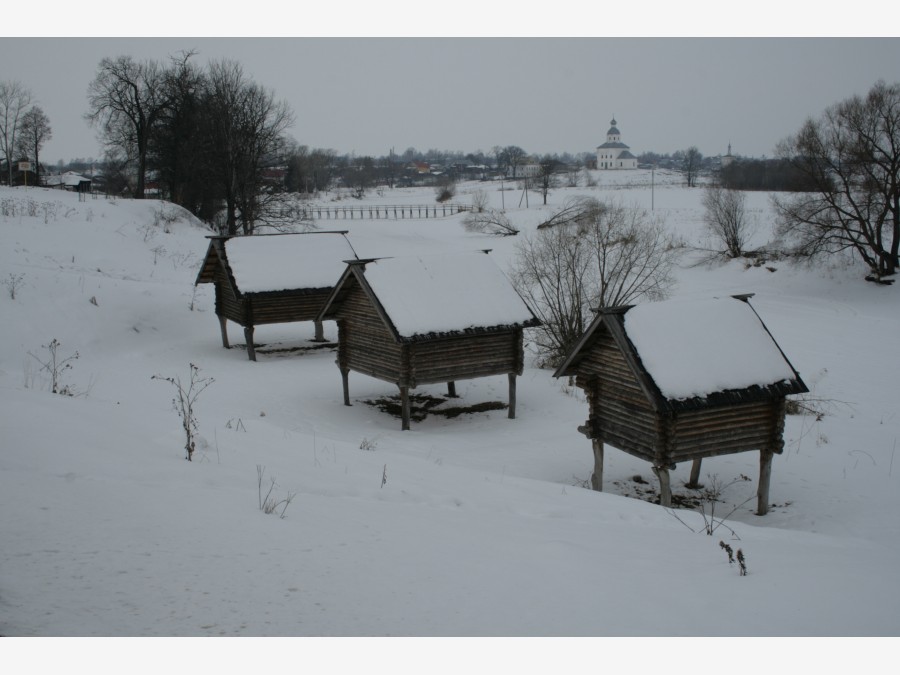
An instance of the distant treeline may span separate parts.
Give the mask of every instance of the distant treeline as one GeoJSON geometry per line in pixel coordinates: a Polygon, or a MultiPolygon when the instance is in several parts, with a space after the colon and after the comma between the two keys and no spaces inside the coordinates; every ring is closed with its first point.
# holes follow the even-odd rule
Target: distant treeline
{"type": "Polygon", "coordinates": [[[747,159],[741,158],[720,169],[719,181],[722,186],[729,189],[753,191],[773,191],[802,192],[815,191],[816,187],[809,177],[796,168],[791,162],[785,159],[747,159]]]}

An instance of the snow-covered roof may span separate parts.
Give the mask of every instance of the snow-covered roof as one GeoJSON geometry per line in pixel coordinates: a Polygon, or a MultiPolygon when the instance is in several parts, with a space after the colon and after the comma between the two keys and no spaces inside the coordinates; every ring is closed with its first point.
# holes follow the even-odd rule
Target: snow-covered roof
{"type": "Polygon", "coordinates": [[[317,232],[313,233],[245,236],[229,238],[224,244],[228,262],[238,288],[242,293],[254,293],[331,287],[337,282],[345,268],[345,261],[357,258],[355,252],[342,232],[317,232]]]}
{"type": "Polygon", "coordinates": [[[637,351],[644,367],[665,398],[675,400],[706,396],[712,393],[758,386],[762,387],[795,380],[797,375],[749,303],[732,297],[699,300],[647,303],[628,309],[623,318],[625,332],[637,351]]]}
{"type": "Polygon", "coordinates": [[[657,410],[694,409],[717,405],[763,400],[807,391],[806,387],[744,295],[698,300],[680,300],[649,303],[631,307],[601,309],[595,319],[555,373],[555,377],[576,374],[583,355],[590,351],[602,326],[611,334],[639,383],[657,410]]]}
{"type": "Polygon", "coordinates": [[[70,171],[62,174],[51,175],[47,175],[42,178],[46,186],[53,186],[62,185],[68,187],[75,187],[84,182],[90,182],[90,179],[82,175],[70,171]]]}
{"type": "Polygon", "coordinates": [[[481,251],[440,255],[412,256],[380,259],[366,264],[365,279],[401,337],[459,332],[471,329],[516,326],[534,323],[534,316],[503,273],[488,254],[481,251]]]}

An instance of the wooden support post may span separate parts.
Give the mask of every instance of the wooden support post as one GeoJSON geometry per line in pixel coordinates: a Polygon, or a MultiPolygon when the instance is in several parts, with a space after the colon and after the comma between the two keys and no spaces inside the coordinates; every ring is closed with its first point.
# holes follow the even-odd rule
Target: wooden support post
{"type": "Polygon", "coordinates": [[[448,397],[455,398],[457,397],[456,389],[454,380],[447,383],[448,391],[448,397]]]}
{"type": "Polygon", "coordinates": [[[315,331],[314,342],[324,342],[325,340],[324,336],[323,323],[322,321],[314,321],[315,331]]]}
{"type": "Polygon", "coordinates": [[[594,467],[591,479],[591,486],[594,491],[602,491],[604,452],[604,444],[602,439],[593,438],[592,443],[594,459],[594,467]]]}
{"type": "Polygon", "coordinates": [[[402,430],[410,430],[410,412],[409,389],[408,387],[400,386],[401,402],[402,430]]]}
{"type": "Polygon", "coordinates": [[[698,458],[693,461],[689,481],[686,487],[693,489],[697,489],[702,487],[699,483],[700,471],[701,469],[702,459],[698,458]]]}
{"type": "Polygon", "coordinates": [[[254,334],[254,327],[252,324],[244,327],[244,332],[247,348],[248,356],[251,361],[257,361],[256,357],[253,340],[254,334]]]}
{"type": "Polygon", "coordinates": [[[218,315],[223,345],[224,348],[228,349],[230,346],[228,338],[227,327],[227,318],[223,315],[218,315]]]}
{"type": "Polygon", "coordinates": [[[659,479],[660,487],[660,505],[664,507],[671,507],[671,493],[669,469],[667,466],[654,466],[653,471],[659,479]]]}
{"type": "Polygon", "coordinates": [[[349,369],[345,368],[341,368],[340,370],[342,378],[343,396],[345,406],[351,406],[349,394],[349,369]]]}
{"type": "Polygon", "coordinates": [[[760,452],[760,472],[757,495],[758,496],[757,509],[757,515],[766,515],[768,510],[769,494],[773,453],[770,449],[762,449],[760,452]]]}
{"type": "Polygon", "coordinates": [[[508,373],[509,385],[509,406],[508,419],[515,419],[516,415],[516,380],[517,376],[516,373],[508,373]]]}

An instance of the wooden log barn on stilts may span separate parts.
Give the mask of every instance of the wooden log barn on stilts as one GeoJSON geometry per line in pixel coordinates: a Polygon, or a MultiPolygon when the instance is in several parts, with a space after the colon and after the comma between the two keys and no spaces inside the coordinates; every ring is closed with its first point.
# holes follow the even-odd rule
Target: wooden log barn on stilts
{"type": "Polygon", "coordinates": [[[350,406],[348,375],[351,370],[395,384],[400,389],[402,430],[410,429],[410,408],[409,391],[423,384],[448,382],[448,395],[456,396],[455,384],[457,380],[504,374],[508,374],[509,394],[508,418],[514,419],[516,412],[516,377],[522,373],[524,360],[523,329],[540,323],[486,251],[443,255],[416,256],[350,261],[320,313],[318,320],[336,320],[338,327],[338,366],[342,375],[344,404],[350,406]]]}
{"type": "Polygon", "coordinates": [[[585,392],[589,406],[589,420],[578,429],[592,440],[594,457],[592,488],[601,491],[605,442],[651,463],[660,485],[660,504],[671,506],[670,470],[679,462],[692,461],[689,487],[697,487],[703,458],[754,450],[760,451],[760,471],[757,494],[757,514],[764,515],[768,511],[772,455],[782,453],[786,396],[809,391],[749,302],[751,294],[698,301],[671,301],[597,310],[597,316],[553,376],[575,376],[576,385],[585,392]]]}
{"type": "Polygon", "coordinates": [[[243,326],[249,360],[255,361],[254,329],[257,325],[306,321],[315,321],[315,341],[324,342],[323,327],[317,316],[348,260],[357,257],[346,236],[346,231],[316,231],[318,232],[243,236],[211,236],[207,252],[195,284],[215,283],[215,311],[220,323],[223,347],[230,348],[226,324],[228,319],[243,326]]]}

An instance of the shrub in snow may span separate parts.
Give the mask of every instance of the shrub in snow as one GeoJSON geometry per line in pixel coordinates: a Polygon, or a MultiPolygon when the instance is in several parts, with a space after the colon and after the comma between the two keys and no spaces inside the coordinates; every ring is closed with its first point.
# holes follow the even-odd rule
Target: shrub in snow
{"type": "Polygon", "coordinates": [[[593,317],[593,308],[624,306],[640,299],[657,300],[665,298],[674,281],[672,273],[680,253],[678,244],[661,223],[645,211],[588,198],[569,201],[558,213],[540,225],[534,236],[526,236],[516,247],[517,254],[511,274],[514,285],[542,323],[534,330],[535,342],[542,365],[558,365],[583,334],[593,317]]]}
{"type": "Polygon", "coordinates": [[[72,361],[78,359],[79,355],[77,351],[73,354],[63,358],[59,353],[60,342],[55,338],[47,345],[41,347],[47,351],[46,360],[30,352],[28,352],[41,366],[40,370],[45,371],[50,375],[51,381],[51,389],[52,393],[70,396],[75,396],[74,390],[70,386],[61,384],[60,380],[62,373],[72,368],[72,361]]]}
{"type": "Polygon", "coordinates": [[[190,367],[190,377],[187,385],[183,384],[179,376],[165,377],[158,375],[153,375],[150,379],[159,379],[171,383],[176,389],[176,396],[172,399],[173,407],[181,419],[185,438],[186,459],[191,462],[196,446],[195,436],[198,429],[198,424],[194,410],[194,406],[198,397],[208,386],[214,382],[214,378],[204,378],[199,375],[200,369],[191,362],[190,367]]]}
{"type": "Polygon", "coordinates": [[[276,513],[280,507],[279,517],[283,519],[287,508],[291,503],[297,494],[289,492],[286,497],[280,500],[276,499],[272,494],[277,486],[276,479],[270,477],[268,490],[264,497],[262,492],[265,472],[265,467],[260,464],[256,465],[257,473],[259,510],[267,514],[276,513]]]}
{"type": "Polygon", "coordinates": [[[7,287],[10,297],[10,299],[15,300],[17,291],[22,285],[24,278],[24,274],[19,274],[9,273],[8,278],[2,282],[7,287]]]}

